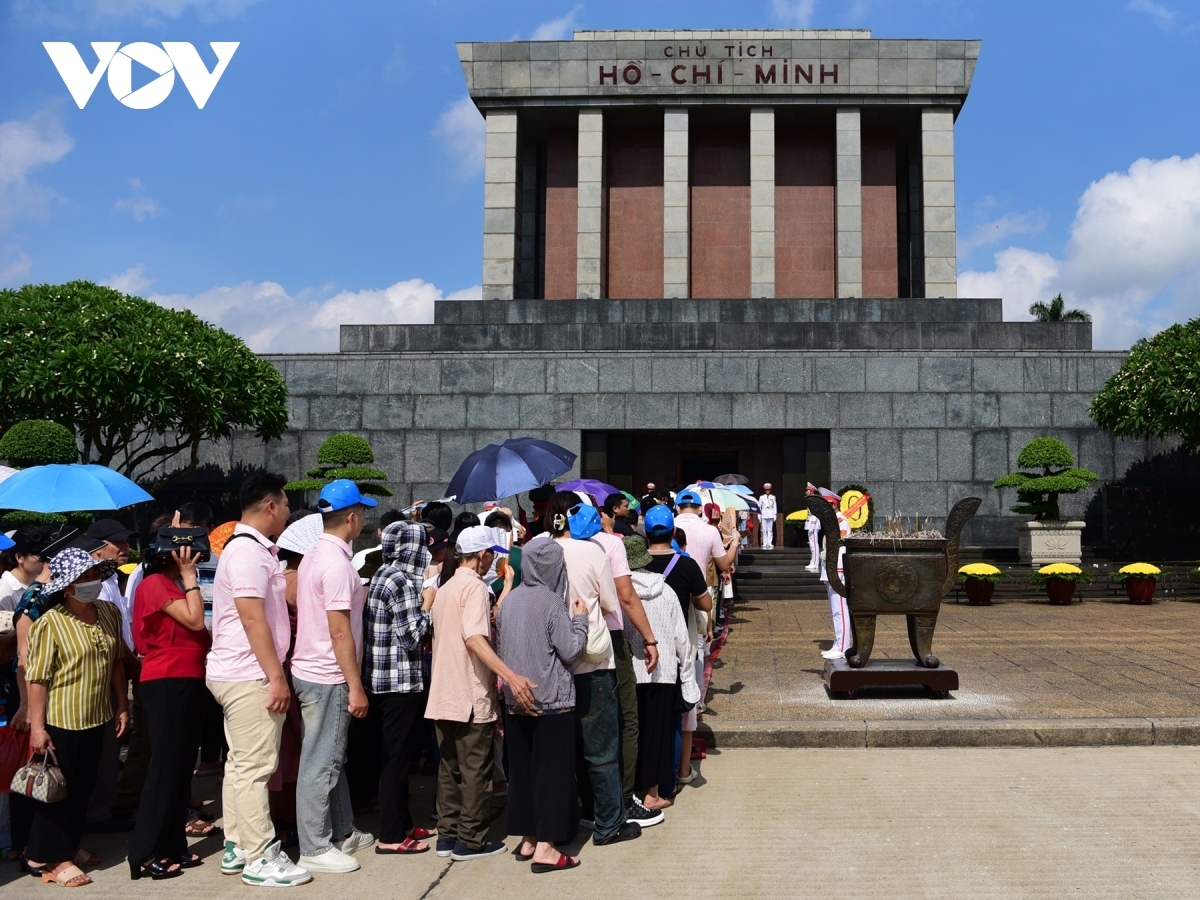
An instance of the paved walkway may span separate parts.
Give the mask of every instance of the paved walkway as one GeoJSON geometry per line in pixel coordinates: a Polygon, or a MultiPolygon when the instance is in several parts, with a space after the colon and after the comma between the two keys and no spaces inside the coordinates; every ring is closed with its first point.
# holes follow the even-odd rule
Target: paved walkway
{"type": "MultiPolygon", "coordinates": [[[[579,870],[536,877],[509,856],[456,864],[430,853],[411,859],[360,854],[364,869],[351,875],[319,877],[286,897],[412,900],[419,898],[487,898],[664,897],[677,898],[780,897],[1010,898],[1015,897],[1160,898],[1195,897],[1200,889],[1200,861],[1195,850],[1200,802],[1200,748],[1139,748],[982,750],[729,750],[704,761],[698,787],[687,789],[664,823],[630,844],[607,848],[582,847],[579,870]]],[[[217,855],[177,880],[131,882],[122,861],[124,840],[113,836],[88,838],[87,845],[108,860],[78,897],[88,900],[189,900],[254,896],[252,889],[219,874],[217,855]]],[[[1,898],[58,897],[60,889],[25,878],[14,882],[6,865],[0,878],[1,898]]],[[[216,840],[197,845],[214,855],[216,840]]]]}
{"type": "MultiPolygon", "coordinates": [[[[1119,717],[1191,717],[1200,715],[1200,603],[1162,602],[1145,608],[1117,602],[1090,602],[1053,608],[1045,603],[1009,602],[987,607],[943,604],[934,643],[934,652],[960,675],[961,689],[948,699],[938,701],[918,692],[863,692],[854,699],[831,699],[823,684],[820,650],[830,646],[832,631],[827,602],[811,600],[745,602],[734,609],[731,635],[713,671],[712,690],[705,719],[714,730],[737,723],[767,721],[1013,719],[1062,719],[1119,717]]],[[[880,617],[873,658],[911,658],[903,617],[880,617]]]]}

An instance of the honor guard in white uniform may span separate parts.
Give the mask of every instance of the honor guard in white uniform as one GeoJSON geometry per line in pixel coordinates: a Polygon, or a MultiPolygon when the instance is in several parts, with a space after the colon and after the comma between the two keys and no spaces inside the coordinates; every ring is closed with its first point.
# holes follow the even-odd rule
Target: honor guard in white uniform
{"type": "Polygon", "coordinates": [[[772,484],[768,482],[763,485],[764,493],[757,498],[760,509],[761,531],[761,543],[764,550],[774,550],[775,521],[777,516],[777,498],[772,494],[772,484]]]}
{"type": "MultiPolygon", "coordinates": [[[[852,628],[846,598],[839,594],[829,582],[824,554],[820,558],[821,581],[826,584],[834,630],[834,643],[830,649],[822,652],[822,656],[828,660],[843,659],[852,642],[852,628]]],[[[836,513],[840,535],[843,540],[851,534],[851,527],[848,519],[839,509],[840,497],[822,488],[819,493],[832,506],[836,513]]],[[[837,561],[837,572],[839,580],[844,584],[844,568],[845,544],[840,543],[837,561]]]]}
{"type": "MultiPolygon", "coordinates": [[[[815,516],[810,514],[806,519],[805,526],[810,552],[810,561],[805,570],[816,573],[820,568],[820,550],[819,541],[820,523],[815,516]]],[[[817,493],[817,488],[809,481],[806,490],[806,497],[817,493]]]]}

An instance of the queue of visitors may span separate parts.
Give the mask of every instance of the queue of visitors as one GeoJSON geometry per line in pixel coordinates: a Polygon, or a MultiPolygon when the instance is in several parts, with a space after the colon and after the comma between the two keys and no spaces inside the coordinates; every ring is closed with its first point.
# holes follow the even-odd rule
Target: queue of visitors
{"type": "Polygon", "coordinates": [[[506,798],[506,832],[518,839],[512,854],[537,874],[572,869],[581,862],[558,849],[586,828],[597,847],[632,840],[663,820],[681,787],[693,781],[692,738],[702,704],[704,660],[720,610],[720,587],[734,566],[740,538],[736,529],[708,524],[699,494],[683,490],[673,502],[651,494],[639,517],[623,494],[597,498],[547,486],[532,493],[536,519],[495,507],[480,518],[438,502],[379,516],[379,547],[354,557],[351,547],[377,503],[345,479],[322,488],[316,511],[291,512],[282,476],[258,472],[240,488],[241,517],[211,549],[212,513],[200,503],[153,522],[139,564],[127,564],[132,533],[114,520],[100,520],[85,533],[69,527],[23,526],[13,535],[0,585],[0,610],[13,612],[13,628],[0,636],[0,650],[13,658],[6,686],[10,724],[66,778],[66,800],[50,803],[8,794],[12,853],[24,871],[61,886],[85,886],[100,858],[81,845],[84,833],[128,830],[130,878],[171,879],[204,862],[186,839],[213,830],[192,799],[192,780],[225,755],[221,798],[224,838],[219,870],[251,886],[288,887],[361,868],[356,852],[406,856],[430,851],[460,862],[509,852],[504,842],[489,838],[497,798],[506,798]],[[420,759],[436,766],[436,803],[428,818],[410,807],[409,776],[420,759]],[[351,779],[379,810],[379,838],[358,828],[351,779]],[[122,772],[116,754],[132,716],[132,733],[122,772]],[[215,707],[223,734],[205,736],[215,707]]]}

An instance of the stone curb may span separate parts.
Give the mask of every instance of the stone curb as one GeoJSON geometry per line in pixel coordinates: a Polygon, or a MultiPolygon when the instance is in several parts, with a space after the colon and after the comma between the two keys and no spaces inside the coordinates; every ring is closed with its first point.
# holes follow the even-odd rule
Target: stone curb
{"type": "Polygon", "coordinates": [[[845,748],[944,747],[951,748],[1200,745],[1200,717],[1160,718],[1122,718],[902,720],[764,721],[732,723],[702,723],[696,734],[714,748],[845,748]]]}

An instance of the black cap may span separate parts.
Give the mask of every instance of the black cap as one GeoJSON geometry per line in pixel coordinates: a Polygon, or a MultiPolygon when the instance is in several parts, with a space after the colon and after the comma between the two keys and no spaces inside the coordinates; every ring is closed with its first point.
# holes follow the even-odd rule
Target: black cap
{"type": "Polygon", "coordinates": [[[444,548],[450,544],[450,536],[445,530],[439,529],[433,529],[428,532],[426,540],[428,550],[432,553],[444,548]]]}
{"type": "Polygon", "coordinates": [[[105,540],[93,538],[78,529],[68,525],[60,525],[48,537],[48,542],[40,554],[45,558],[52,558],[68,547],[74,547],[90,554],[94,553],[105,546],[105,540]]]}
{"type": "Polygon", "coordinates": [[[104,518],[95,521],[88,529],[87,535],[94,539],[106,542],[113,542],[126,540],[135,533],[114,519],[104,518]]]}
{"type": "Polygon", "coordinates": [[[529,491],[529,497],[532,502],[540,502],[547,501],[556,493],[555,488],[551,485],[543,485],[529,491]]]}

